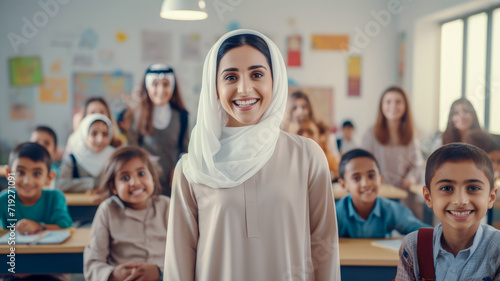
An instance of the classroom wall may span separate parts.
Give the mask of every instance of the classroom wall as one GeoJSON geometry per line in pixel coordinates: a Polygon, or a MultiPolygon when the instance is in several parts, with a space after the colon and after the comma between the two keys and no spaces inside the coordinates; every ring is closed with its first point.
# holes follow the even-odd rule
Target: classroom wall
{"type": "MultiPolygon", "coordinates": [[[[134,85],[138,85],[147,66],[155,61],[142,60],[141,31],[168,31],[171,36],[171,59],[166,62],[176,69],[193,125],[195,120],[203,59],[215,40],[230,29],[235,27],[256,29],[264,33],[274,40],[285,56],[286,52],[285,42],[287,35],[302,34],[302,67],[288,69],[289,78],[301,86],[322,86],[334,88],[334,120],[338,124],[348,117],[357,125],[357,139],[373,122],[376,115],[378,100],[382,91],[389,85],[399,83],[398,64],[399,33],[406,32],[405,74],[402,84],[409,92],[420,137],[425,137],[437,128],[438,119],[439,21],[500,2],[488,0],[405,0],[398,2],[394,0],[316,1],[216,0],[206,0],[209,19],[197,22],[186,22],[166,20],[158,17],[161,1],[99,1],[57,0],[59,10],[48,18],[47,24],[38,28],[33,37],[19,45],[17,54],[7,38],[9,32],[21,35],[25,24],[24,18],[33,23],[33,15],[44,10],[39,3],[48,3],[53,0],[42,0],[16,1],[12,0],[0,2],[0,44],[0,101],[0,146],[5,148],[27,139],[32,128],[39,124],[48,124],[55,129],[63,146],[72,129],[72,74],[76,72],[109,72],[120,71],[133,73],[134,85]],[[8,80],[7,62],[9,57],[37,55],[42,59],[43,74],[47,76],[68,78],[69,101],[64,104],[43,104],[35,102],[34,111],[35,119],[19,121],[9,119],[8,97],[18,90],[10,86],[8,80]],[[349,34],[351,51],[314,51],[309,44],[311,34],[349,34]],[[360,54],[362,58],[361,97],[347,97],[347,72],[346,57],[350,54],[360,54]],[[182,35],[200,34],[200,59],[193,61],[180,60],[182,35]],[[94,29],[99,37],[96,50],[82,50],[77,47],[80,36],[88,28],[94,29]],[[83,54],[93,58],[92,66],[78,66],[73,64],[74,57],[83,54]],[[98,54],[100,50],[114,50],[114,60],[101,64],[98,54]],[[57,75],[50,72],[51,63],[58,60],[62,61],[61,71],[57,75]],[[68,48],[54,47],[54,42],[62,38],[73,44],[68,48]],[[128,39],[123,43],[118,43],[115,38],[116,32],[126,32],[128,39]]],[[[38,101],[38,87],[31,87],[35,101],[38,101]]],[[[0,158],[4,163],[7,150],[0,150],[0,158]]]]}
{"type": "MultiPolygon", "coordinates": [[[[325,86],[334,88],[334,120],[338,122],[350,117],[358,127],[358,136],[372,123],[376,113],[376,104],[383,89],[396,82],[396,64],[397,54],[395,16],[374,32],[362,46],[358,44],[362,60],[361,97],[347,97],[347,79],[346,58],[348,53],[344,51],[312,51],[310,45],[310,34],[348,34],[352,39],[375,21],[373,14],[386,9],[388,1],[359,0],[353,1],[275,1],[257,0],[249,1],[207,0],[208,20],[193,22],[170,21],[159,17],[160,1],[121,1],[117,0],[95,1],[60,0],[59,11],[24,44],[20,45],[17,55],[6,37],[9,32],[22,35],[23,17],[31,20],[34,14],[43,10],[37,1],[1,1],[0,6],[0,36],[5,39],[0,41],[0,69],[4,70],[0,76],[0,100],[5,101],[13,90],[8,83],[7,60],[13,56],[40,55],[45,76],[51,76],[50,65],[60,58],[63,62],[60,75],[69,78],[70,100],[65,104],[35,104],[35,120],[15,121],[9,119],[7,102],[0,102],[0,140],[9,145],[28,139],[30,130],[36,125],[44,123],[53,126],[63,144],[71,131],[72,97],[71,77],[74,72],[109,72],[117,70],[133,73],[135,85],[141,80],[145,68],[154,61],[141,60],[141,30],[170,31],[172,42],[172,60],[167,62],[175,68],[180,77],[180,83],[191,115],[195,117],[203,59],[211,45],[232,26],[256,29],[266,34],[275,41],[285,55],[285,36],[298,33],[303,36],[302,67],[289,69],[289,77],[302,86],[325,86]],[[201,59],[197,61],[180,61],[179,56],[181,45],[179,41],[183,34],[199,33],[201,37],[201,59]],[[98,35],[98,45],[95,51],[82,51],[77,46],[81,33],[89,27],[94,29],[98,35]],[[84,53],[93,57],[95,62],[89,68],[72,65],[73,56],[84,53]],[[99,63],[98,54],[99,49],[113,49],[116,58],[109,64],[99,63]],[[69,48],[51,47],[52,42],[58,38],[67,38],[74,44],[69,48]],[[117,31],[125,31],[129,37],[125,43],[117,43],[114,36],[117,31]]],[[[39,0],[44,4],[52,0],[39,0]]]]}
{"type": "Polygon", "coordinates": [[[403,85],[411,93],[412,104],[420,138],[425,138],[438,129],[439,115],[439,81],[440,23],[476,11],[485,9],[491,6],[499,5],[500,1],[496,0],[444,0],[436,1],[428,0],[414,1],[408,0],[405,4],[405,8],[398,17],[398,32],[405,32],[407,37],[406,68],[403,85]]]}

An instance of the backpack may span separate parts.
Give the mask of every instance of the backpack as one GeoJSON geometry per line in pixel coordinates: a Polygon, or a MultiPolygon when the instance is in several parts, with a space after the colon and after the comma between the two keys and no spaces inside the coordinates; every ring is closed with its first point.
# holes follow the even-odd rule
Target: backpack
{"type": "MultiPolygon", "coordinates": [[[[435,273],[433,257],[433,228],[419,228],[417,236],[417,257],[420,274],[420,281],[433,281],[435,273]]],[[[395,281],[395,279],[392,280],[395,281]]]]}

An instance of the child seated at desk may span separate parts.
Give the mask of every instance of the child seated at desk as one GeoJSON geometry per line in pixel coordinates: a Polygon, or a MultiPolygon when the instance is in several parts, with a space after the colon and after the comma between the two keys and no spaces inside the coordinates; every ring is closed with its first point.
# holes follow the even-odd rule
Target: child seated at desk
{"type": "Polygon", "coordinates": [[[105,166],[104,174],[101,180],[100,188],[109,190],[113,195],[101,203],[94,218],[91,229],[91,238],[89,244],[84,251],[84,271],[85,279],[89,281],[114,280],[162,280],[167,230],[168,214],[170,199],[161,194],[161,188],[155,168],[149,159],[149,155],[144,149],[134,146],[128,146],[117,149],[111,156],[105,166]]]}
{"type": "Polygon", "coordinates": [[[378,190],[383,181],[383,177],[380,173],[378,163],[372,154],[367,151],[360,149],[354,149],[344,154],[341,159],[339,167],[339,172],[340,176],[339,181],[340,185],[348,191],[349,195],[336,202],[337,217],[339,233],[339,237],[358,238],[383,238],[390,237],[393,230],[397,230],[400,234],[407,234],[420,228],[428,226],[416,218],[408,208],[400,204],[389,199],[377,197],[378,190]]]}
{"type": "Polygon", "coordinates": [[[86,116],[80,123],[78,129],[72,137],[72,153],[64,157],[61,166],[61,172],[59,182],[57,187],[64,192],[75,193],[82,193],[93,190],[95,186],[95,180],[98,176],[103,168],[105,162],[113,152],[114,148],[110,145],[113,134],[113,129],[111,120],[102,114],[95,113],[86,116]]]}
{"type": "MultiPolygon", "coordinates": [[[[425,173],[425,186],[423,190],[424,199],[428,206],[442,222],[433,229],[432,253],[434,268],[434,280],[438,281],[469,280],[500,280],[500,232],[489,225],[481,224],[481,219],[485,216],[487,209],[492,207],[496,198],[497,190],[493,184],[493,172],[492,163],[484,151],[474,146],[462,143],[451,143],[438,149],[428,158],[425,173]]],[[[413,232],[405,237],[399,251],[400,257],[397,273],[396,280],[420,280],[420,271],[418,266],[417,245],[417,232],[413,232]]]]}
{"type": "Polygon", "coordinates": [[[55,171],[55,177],[53,181],[45,188],[51,189],[55,189],[55,187],[59,178],[59,168],[54,162],[56,158],[57,152],[57,136],[53,130],[49,127],[45,126],[37,126],[31,134],[30,138],[30,142],[35,142],[39,144],[45,148],[49,153],[51,158],[52,164],[49,171],[55,171]]]}
{"type": "MultiPolygon", "coordinates": [[[[65,199],[62,193],[57,190],[43,190],[44,186],[48,186],[55,176],[54,172],[50,171],[51,161],[50,155],[45,148],[36,143],[27,142],[19,145],[9,154],[9,167],[7,170],[7,176],[15,175],[15,190],[9,189],[4,191],[0,196],[0,225],[3,230],[14,223],[9,219],[16,219],[15,227],[18,232],[22,234],[34,234],[46,229],[54,229],[67,228],[72,225],[72,220],[69,214],[65,199]],[[8,203],[8,199],[12,198],[14,194],[15,202],[13,207],[15,216],[9,216],[8,203]]],[[[42,276],[29,276],[30,280],[68,280],[70,276],[66,274],[60,275],[42,276]]],[[[17,280],[23,276],[11,276],[9,277],[2,277],[6,280],[17,280]]]]}

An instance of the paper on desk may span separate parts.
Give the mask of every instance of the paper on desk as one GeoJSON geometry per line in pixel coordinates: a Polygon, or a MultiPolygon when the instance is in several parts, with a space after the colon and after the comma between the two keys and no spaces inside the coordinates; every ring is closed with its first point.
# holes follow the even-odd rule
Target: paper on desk
{"type": "MultiPolygon", "coordinates": [[[[37,244],[58,244],[63,242],[71,236],[71,230],[50,230],[49,233],[38,241],[37,240],[37,244]]],[[[15,234],[15,244],[26,244],[31,242],[38,238],[40,234],[28,235],[23,235],[16,231],[15,234]]],[[[0,237],[0,244],[7,244],[9,240],[11,233],[9,232],[0,237]]]]}
{"type": "Polygon", "coordinates": [[[379,240],[371,242],[372,245],[388,249],[398,251],[402,243],[402,239],[389,239],[385,240],[379,240]]]}

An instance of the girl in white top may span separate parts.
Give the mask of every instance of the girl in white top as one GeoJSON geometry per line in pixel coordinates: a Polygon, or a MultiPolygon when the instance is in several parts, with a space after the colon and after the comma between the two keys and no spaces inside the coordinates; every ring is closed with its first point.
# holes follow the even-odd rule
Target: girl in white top
{"type": "Polygon", "coordinates": [[[340,280],[337,227],[335,209],[328,166],[324,153],[314,141],[280,131],[280,125],[284,114],[287,96],[287,80],[286,69],[281,55],[275,44],[262,34],[251,30],[236,30],[226,34],[212,47],[205,60],[197,123],[192,132],[188,153],[182,157],[175,170],[168,230],[165,263],[165,280],[282,280],[286,279],[311,280],[340,280]]]}
{"type": "Polygon", "coordinates": [[[65,192],[82,193],[93,189],[95,180],[103,168],[104,164],[115,149],[110,145],[113,137],[113,128],[111,120],[103,114],[94,113],[86,116],[80,123],[78,128],[72,137],[72,152],[64,157],[60,169],[60,177],[57,188],[65,192]]]}

